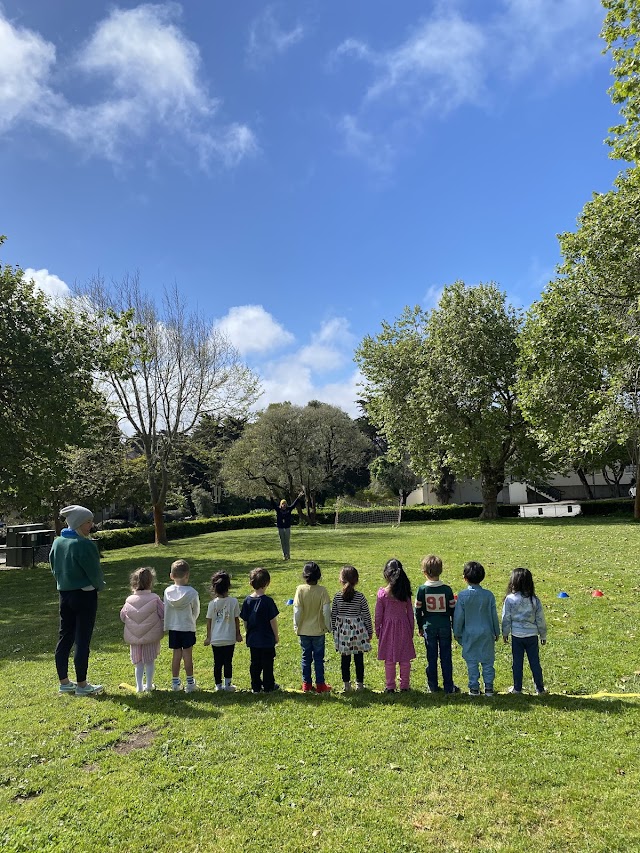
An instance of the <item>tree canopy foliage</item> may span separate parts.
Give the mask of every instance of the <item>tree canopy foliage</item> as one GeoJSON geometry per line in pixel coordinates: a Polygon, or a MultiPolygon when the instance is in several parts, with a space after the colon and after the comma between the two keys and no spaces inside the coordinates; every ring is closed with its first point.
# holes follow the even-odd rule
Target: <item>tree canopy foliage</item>
{"type": "Polygon", "coordinates": [[[310,517],[313,522],[316,502],[321,498],[338,494],[347,489],[355,476],[365,470],[372,453],[372,444],[349,416],[337,407],[324,403],[313,401],[303,407],[286,403],[272,404],[257,417],[256,421],[247,425],[242,435],[225,453],[222,468],[222,476],[227,487],[237,494],[248,497],[269,496],[291,500],[303,489],[310,517]]]}
{"type": "Polygon", "coordinates": [[[437,479],[445,466],[458,477],[481,477],[484,518],[497,515],[497,496],[508,473],[541,464],[537,448],[530,436],[516,398],[516,365],[521,318],[517,312],[506,304],[505,295],[492,283],[473,287],[457,282],[445,288],[437,308],[430,312],[408,308],[394,325],[385,323],[378,337],[366,337],[357,352],[357,359],[367,383],[365,393],[368,415],[388,439],[391,452],[401,457],[408,452],[416,469],[437,479]]]}
{"type": "Polygon", "coordinates": [[[18,266],[0,264],[0,445],[0,507],[34,517],[45,516],[56,510],[46,500],[65,477],[69,466],[66,450],[71,445],[84,446],[88,425],[95,411],[96,397],[93,388],[93,372],[97,356],[82,313],[67,305],[55,304],[30,281],[25,280],[23,270],[18,266]]]}
{"type": "Polygon", "coordinates": [[[620,105],[621,123],[611,128],[608,143],[612,148],[612,157],[636,164],[640,158],[640,137],[638,131],[640,123],[640,3],[636,0],[602,0],[602,4],[607,11],[601,34],[606,43],[605,52],[610,53],[613,60],[612,74],[615,79],[609,93],[614,104],[620,105]]]}

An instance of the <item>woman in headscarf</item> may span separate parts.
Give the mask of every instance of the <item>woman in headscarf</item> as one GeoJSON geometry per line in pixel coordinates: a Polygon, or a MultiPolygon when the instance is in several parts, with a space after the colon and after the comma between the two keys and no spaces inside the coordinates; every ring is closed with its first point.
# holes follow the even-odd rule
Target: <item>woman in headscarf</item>
{"type": "Polygon", "coordinates": [[[97,545],[89,536],[93,525],[93,512],[77,504],[62,508],[60,515],[65,518],[68,525],[54,541],[50,554],[51,569],[56,581],[59,597],[60,624],[59,637],[55,652],[55,662],[60,683],[59,692],[85,696],[96,695],[103,692],[104,686],[87,682],[87,674],[90,645],[96,617],[99,591],[106,586],[97,545]],[[71,681],[68,676],[69,655],[75,643],[74,663],[76,682],[71,681]]]}

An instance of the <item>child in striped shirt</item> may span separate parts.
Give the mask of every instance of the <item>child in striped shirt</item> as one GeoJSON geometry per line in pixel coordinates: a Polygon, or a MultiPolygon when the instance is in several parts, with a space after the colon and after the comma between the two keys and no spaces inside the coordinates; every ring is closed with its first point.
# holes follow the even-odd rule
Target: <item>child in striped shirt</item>
{"type": "Polygon", "coordinates": [[[341,654],[341,668],[344,692],[352,691],[351,672],[351,656],[354,660],[356,679],[356,690],[364,690],[364,663],[363,652],[370,651],[373,628],[369,607],[364,595],[354,589],[360,579],[356,567],[346,565],[341,569],[340,580],[343,590],[334,596],[331,612],[331,625],[336,651],[341,654]]]}

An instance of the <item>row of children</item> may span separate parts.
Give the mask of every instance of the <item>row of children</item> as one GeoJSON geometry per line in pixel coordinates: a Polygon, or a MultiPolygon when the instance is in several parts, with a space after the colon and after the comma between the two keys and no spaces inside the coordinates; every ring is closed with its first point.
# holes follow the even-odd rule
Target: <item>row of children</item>
{"type": "MultiPolygon", "coordinates": [[[[293,602],[293,622],[302,650],[302,692],[313,691],[312,666],[315,671],[316,693],[331,691],[324,674],[325,634],[332,631],[336,650],[341,656],[341,672],[345,692],[352,690],[351,660],[355,668],[355,690],[364,690],[364,652],[370,651],[374,628],[378,643],[378,659],[384,660],[386,693],[396,691],[396,665],[399,669],[400,690],[410,690],[411,662],[416,656],[413,638],[416,625],[426,645],[428,690],[438,692],[438,658],[442,672],[444,693],[461,692],[453,682],[452,634],[462,647],[462,655],[467,665],[469,694],[480,696],[480,669],[486,697],[494,694],[495,646],[502,632],[504,642],[512,641],[513,694],[522,692],[524,655],[528,657],[537,693],[545,693],[537,643],[546,643],[546,624],[530,571],[521,567],[512,571],[499,625],[494,594],[480,585],[486,574],[482,565],[474,561],[465,564],[463,574],[468,587],[455,596],[450,586],[441,582],[442,559],[432,554],[421,561],[425,579],[412,602],[411,584],[399,559],[390,559],[383,572],[386,585],[377,592],[374,625],[365,596],[355,588],[359,579],[356,568],[345,565],[340,574],[341,589],[331,602],[326,588],[319,585],[321,570],[315,562],[306,562],[293,602]]],[[[153,591],[155,572],[150,568],[140,568],[131,575],[131,593],[121,611],[125,639],[130,645],[138,692],[153,690],[154,667],[163,634],[166,630],[172,652],[172,690],[181,690],[181,665],[186,674],[185,692],[196,690],[192,651],[196,641],[196,621],[200,611],[199,593],[189,585],[189,565],[181,559],[171,565],[170,576],[173,582],[164,592],[164,603],[153,591]]],[[[212,599],[207,609],[205,645],[212,646],[216,690],[233,691],[232,662],[236,643],[242,642],[240,619],[245,622],[252,693],[278,691],[274,676],[275,648],[279,641],[277,604],[266,592],[271,579],[268,570],[255,567],[248,576],[252,591],[241,606],[236,598],[229,596],[230,576],[224,571],[215,572],[211,580],[212,599]]]]}

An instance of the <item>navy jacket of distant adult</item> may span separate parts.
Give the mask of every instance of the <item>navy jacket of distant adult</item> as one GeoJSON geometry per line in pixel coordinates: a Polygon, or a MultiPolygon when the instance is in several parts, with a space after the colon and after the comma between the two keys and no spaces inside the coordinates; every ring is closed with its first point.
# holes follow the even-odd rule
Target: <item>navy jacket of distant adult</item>
{"type": "Polygon", "coordinates": [[[298,503],[302,496],[300,494],[291,504],[281,508],[271,497],[270,499],[271,505],[275,508],[276,514],[276,523],[278,528],[290,528],[292,521],[292,512],[298,503]]]}

